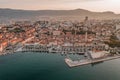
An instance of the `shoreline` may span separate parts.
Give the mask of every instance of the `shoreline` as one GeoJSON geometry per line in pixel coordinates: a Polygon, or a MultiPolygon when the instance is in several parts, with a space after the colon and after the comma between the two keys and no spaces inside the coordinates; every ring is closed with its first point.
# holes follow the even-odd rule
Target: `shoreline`
{"type": "MultiPolygon", "coordinates": [[[[73,67],[81,66],[89,64],[97,63],[111,60],[120,58],[120,55],[116,55],[112,56],[108,56],[103,58],[97,59],[84,59],[80,60],[76,61],[78,60],[74,61],[70,58],[69,57],[64,59],[65,63],[69,66],[68,67],[72,68],[73,67]]],[[[0,52],[0,56],[11,54],[13,54],[19,52],[41,52],[39,53],[43,52],[52,53],[48,51],[33,51],[35,50],[31,51],[23,51],[22,48],[18,48],[17,50],[13,52],[7,52],[9,53],[6,52],[2,52],[4,53],[0,52]]],[[[57,53],[57,52],[56,51],[56,53],[57,53]]],[[[61,52],[61,54],[62,54],[62,53],[61,52]]],[[[77,54],[77,53],[76,52],[76,54],[77,54]]]]}

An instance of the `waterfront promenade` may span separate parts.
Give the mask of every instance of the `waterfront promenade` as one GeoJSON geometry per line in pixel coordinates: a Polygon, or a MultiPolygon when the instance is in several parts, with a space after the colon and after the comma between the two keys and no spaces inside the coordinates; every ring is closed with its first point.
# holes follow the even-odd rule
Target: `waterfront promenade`
{"type": "Polygon", "coordinates": [[[73,60],[69,58],[65,58],[65,60],[66,64],[70,67],[75,67],[89,64],[101,62],[111,60],[120,58],[120,55],[114,55],[116,56],[111,56],[104,58],[92,60],[90,59],[86,59],[82,60],[74,61],[73,60]]]}

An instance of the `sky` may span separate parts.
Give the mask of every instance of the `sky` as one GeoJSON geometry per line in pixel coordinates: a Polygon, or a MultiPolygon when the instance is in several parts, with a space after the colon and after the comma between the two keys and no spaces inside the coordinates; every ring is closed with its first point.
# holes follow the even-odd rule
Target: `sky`
{"type": "Polygon", "coordinates": [[[79,9],[84,9],[97,12],[110,11],[112,11],[116,13],[120,13],[120,0],[0,0],[0,8],[8,8],[17,9],[32,10],[49,10],[47,9],[52,10],[67,10],[76,9],[81,8],[79,9]]]}

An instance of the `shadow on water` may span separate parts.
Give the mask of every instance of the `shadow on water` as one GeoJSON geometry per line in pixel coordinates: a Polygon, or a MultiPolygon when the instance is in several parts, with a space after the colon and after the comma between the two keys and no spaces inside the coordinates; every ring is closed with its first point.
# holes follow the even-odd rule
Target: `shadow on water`
{"type": "Polygon", "coordinates": [[[101,64],[105,61],[100,61],[102,62],[91,63],[92,68],[93,67],[97,65],[101,64]]]}

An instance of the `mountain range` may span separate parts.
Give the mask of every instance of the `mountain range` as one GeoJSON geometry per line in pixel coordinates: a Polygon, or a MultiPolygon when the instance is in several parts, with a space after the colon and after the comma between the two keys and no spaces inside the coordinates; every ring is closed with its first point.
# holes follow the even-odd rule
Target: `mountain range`
{"type": "Polygon", "coordinates": [[[98,18],[103,19],[118,19],[120,18],[120,14],[115,14],[115,13],[110,11],[102,12],[94,12],[82,9],[67,10],[20,10],[12,9],[4,8],[0,8],[0,20],[5,20],[10,19],[8,20],[13,19],[29,19],[41,17],[45,16],[58,17],[58,16],[61,17],[59,16],[64,17],[74,17],[78,18],[79,17],[83,17],[87,16],[91,18],[100,19],[98,18]]]}

